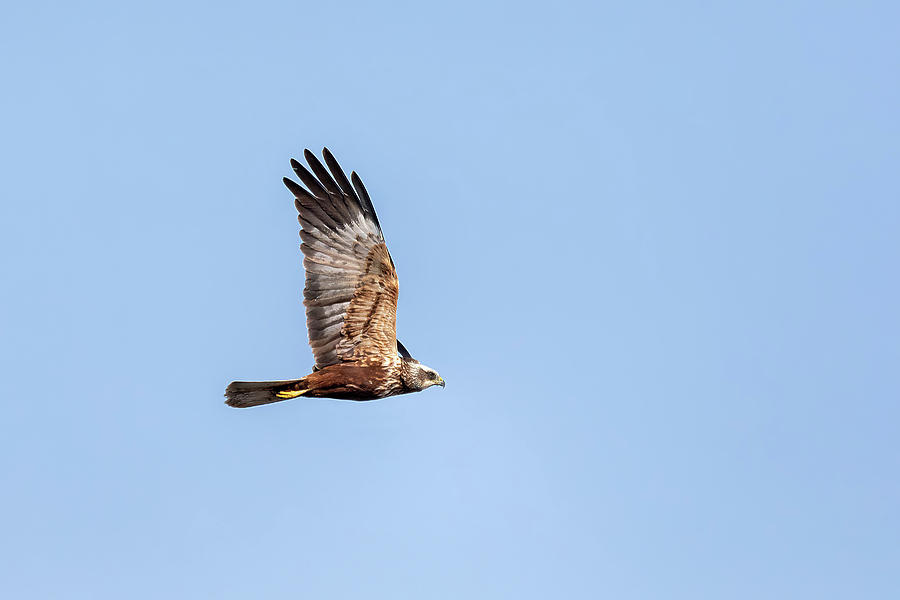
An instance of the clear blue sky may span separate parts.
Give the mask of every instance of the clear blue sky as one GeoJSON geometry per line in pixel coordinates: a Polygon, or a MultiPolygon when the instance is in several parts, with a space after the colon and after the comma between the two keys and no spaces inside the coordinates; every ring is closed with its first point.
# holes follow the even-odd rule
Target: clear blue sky
{"type": "Polygon", "coordinates": [[[22,3],[6,5],[0,28],[2,225],[0,587],[7,597],[112,598],[208,597],[379,598],[900,598],[900,54],[896,2],[602,3],[302,4],[157,3],[144,7],[22,3]],[[448,387],[379,402],[299,401],[245,411],[226,408],[221,394],[229,380],[302,377],[312,365],[300,300],[303,277],[292,197],[281,184],[291,157],[326,145],[367,183],[401,277],[399,336],[419,359],[442,372],[448,387]]]}

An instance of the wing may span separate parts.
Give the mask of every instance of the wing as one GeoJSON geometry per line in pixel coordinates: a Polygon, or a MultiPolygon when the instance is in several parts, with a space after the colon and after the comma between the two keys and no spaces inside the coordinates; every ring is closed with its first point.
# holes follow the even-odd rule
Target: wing
{"type": "Polygon", "coordinates": [[[318,369],[341,362],[364,362],[372,364],[385,364],[397,358],[396,331],[396,311],[399,283],[374,208],[361,181],[355,172],[348,179],[327,148],[322,151],[328,170],[308,149],[303,152],[312,172],[292,158],[291,165],[306,188],[287,178],[283,181],[294,196],[300,224],[306,281],[304,292],[309,339],[318,369]]]}
{"type": "Polygon", "coordinates": [[[404,345],[397,338],[397,349],[399,354],[402,358],[409,359],[414,359],[404,345]]]}

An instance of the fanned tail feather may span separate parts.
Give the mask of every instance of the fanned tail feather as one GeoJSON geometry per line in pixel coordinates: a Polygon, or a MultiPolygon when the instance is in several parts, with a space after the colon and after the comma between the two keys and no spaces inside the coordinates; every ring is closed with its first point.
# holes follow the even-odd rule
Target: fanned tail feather
{"type": "Polygon", "coordinates": [[[244,382],[236,381],[229,384],[226,389],[225,393],[227,405],[237,408],[245,408],[258,406],[298,397],[304,394],[308,389],[303,379],[294,380],[262,382],[244,382]]]}

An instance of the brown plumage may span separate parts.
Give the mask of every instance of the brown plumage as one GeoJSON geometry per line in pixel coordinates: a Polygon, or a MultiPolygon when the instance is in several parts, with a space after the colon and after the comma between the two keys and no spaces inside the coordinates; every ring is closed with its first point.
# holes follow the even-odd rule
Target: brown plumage
{"type": "Polygon", "coordinates": [[[304,292],[309,340],[315,360],[314,372],[299,380],[267,382],[232,382],[226,389],[227,404],[234,407],[250,407],[302,396],[368,400],[423,390],[433,385],[444,385],[444,381],[435,371],[413,359],[396,337],[396,316],[399,282],[373,206],[365,188],[354,171],[349,180],[327,148],[322,151],[328,170],[308,149],[303,152],[312,172],[292,158],[291,166],[306,188],[285,177],[283,181],[295,197],[306,276],[304,292]]]}

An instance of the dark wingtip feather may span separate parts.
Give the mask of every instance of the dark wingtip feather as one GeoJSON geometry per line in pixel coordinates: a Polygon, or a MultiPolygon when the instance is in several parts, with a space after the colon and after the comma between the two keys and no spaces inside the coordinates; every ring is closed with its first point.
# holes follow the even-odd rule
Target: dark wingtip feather
{"type": "Polygon", "coordinates": [[[359,203],[359,198],[348,178],[331,152],[330,152],[327,147],[323,149],[323,155],[326,164],[332,175],[337,182],[343,193],[359,203]]]}
{"type": "Polygon", "coordinates": [[[338,196],[342,196],[342,191],[339,186],[334,180],[332,176],[315,155],[307,150],[303,153],[309,165],[321,184],[332,194],[338,196]]]}
{"type": "Polygon", "coordinates": [[[304,149],[304,156],[313,172],[294,158],[290,158],[290,165],[305,187],[286,177],[282,180],[295,197],[303,201],[305,206],[307,201],[313,201],[323,213],[324,222],[336,225],[344,222],[359,210],[380,230],[380,223],[368,193],[358,174],[353,171],[349,180],[329,149],[323,146],[323,156],[328,167],[327,169],[309,149],[304,149]]]}
{"type": "Polygon", "coordinates": [[[296,198],[306,197],[310,194],[301,186],[292,180],[286,177],[283,177],[283,183],[296,198]]]}
{"type": "Polygon", "coordinates": [[[410,353],[398,338],[396,341],[398,351],[401,357],[408,359],[414,360],[410,353]]]}
{"type": "MultiPolygon", "coordinates": [[[[291,159],[290,163],[292,168],[297,175],[315,197],[324,199],[328,199],[328,193],[318,179],[298,161],[291,159]]],[[[305,154],[310,151],[304,150],[305,154]]]]}
{"type": "Polygon", "coordinates": [[[355,171],[351,171],[351,177],[352,185],[356,190],[357,194],[364,209],[372,218],[376,225],[380,228],[380,224],[373,205],[369,197],[368,193],[359,176],[355,171]]]}

